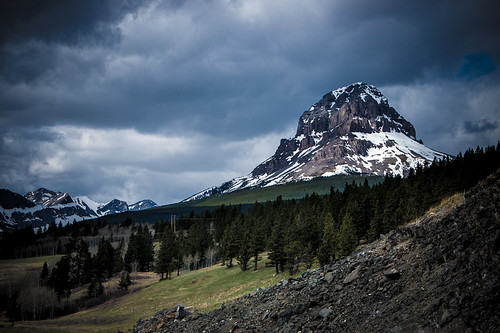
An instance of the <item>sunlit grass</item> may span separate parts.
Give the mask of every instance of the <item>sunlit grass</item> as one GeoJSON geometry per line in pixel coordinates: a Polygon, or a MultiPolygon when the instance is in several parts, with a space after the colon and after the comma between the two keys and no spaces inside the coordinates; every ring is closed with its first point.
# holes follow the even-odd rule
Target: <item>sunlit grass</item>
{"type": "Polygon", "coordinates": [[[38,274],[41,272],[44,262],[47,262],[49,267],[54,265],[60,258],[60,255],[56,255],[54,256],[47,256],[30,258],[20,259],[16,259],[0,260],[0,283],[7,282],[12,279],[15,278],[19,279],[20,278],[27,274],[38,274]]]}
{"type": "Polygon", "coordinates": [[[110,300],[102,304],[81,312],[51,320],[17,323],[14,329],[3,328],[10,332],[74,332],[107,332],[126,331],[132,328],[139,318],[150,318],[159,310],[173,307],[180,303],[186,306],[193,306],[201,312],[206,312],[219,307],[223,303],[244,295],[256,289],[273,285],[289,277],[288,272],[276,275],[273,267],[265,267],[266,258],[258,262],[258,271],[253,271],[253,266],[243,272],[236,264],[233,268],[228,268],[219,264],[206,268],[182,274],[170,280],[158,281],[158,275],[151,273],[139,273],[137,283],[131,286],[133,290],[127,295],[110,300]]]}

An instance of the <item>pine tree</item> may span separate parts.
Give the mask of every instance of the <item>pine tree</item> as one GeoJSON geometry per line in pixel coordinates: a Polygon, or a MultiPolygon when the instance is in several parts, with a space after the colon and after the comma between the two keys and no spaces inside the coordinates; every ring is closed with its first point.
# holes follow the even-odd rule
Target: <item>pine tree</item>
{"type": "Polygon", "coordinates": [[[324,220],[324,228],[323,232],[322,243],[318,251],[318,259],[321,266],[325,265],[329,263],[335,259],[335,250],[336,244],[335,240],[336,236],[335,222],[331,213],[329,212],[326,216],[324,220]]]}
{"type": "Polygon", "coordinates": [[[356,231],[352,219],[352,217],[346,214],[343,219],[341,225],[337,242],[337,251],[340,256],[346,256],[350,254],[356,248],[357,240],[356,231]]]}
{"type": "Polygon", "coordinates": [[[148,271],[151,269],[151,265],[154,261],[154,251],[153,238],[147,226],[138,225],[136,232],[131,234],[129,241],[128,247],[125,256],[124,261],[128,271],[130,272],[134,263],[137,264],[139,271],[148,271]]]}
{"type": "Polygon", "coordinates": [[[250,246],[250,232],[252,232],[248,229],[244,232],[244,236],[241,239],[239,250],[237,256],[237,260],[240,267],[242,271],[246,271],[247,269],[248,263],[252,255],[252,252],[250,246]]]}
{"type": "Polygon", "coordinates": [[[285,251],[284,236],[284,223],[279,217],[273,225],[270,236],[268,240],[268,245],[267,247],[269,251],[269,258],[275,267],[276,274],[279,274],[283,269],[284,265],[286,261],[285,251]]]}
{"type": "Polygon", "coordinates": [[[130,235],[129,241],[126,252],[124,258],[125,265],[128,272],[132,272],[132,266],[138,264],[139,260],[139,247],[138,236],[135,232],[130,235]]]}
{"type": "Polygon", "coordinates": [[[154,248],[153,239],[152,235],[147,226],[144,226],[143,231],[141,242],[141,249],[139,259],[140,266],[142,271],[150,271],[152,267],[151,266],[154,262],[154,248]]]}
{"type": "Polygon", "coordinates": [[[155,269],[158,274],[161,274],[160,280],[164,280],[164,275],[166,272],[166,278],[169,279],[169,274],[175,270],[176,266],[175,264],[178,257],[179,248],[176,239],[175,235],[170,227],[164,229],[162,236],[155,269]]]}
{"type": "Polygon", "coordinates": [[[44,264],[41,271],[39,278],[40,278],[40,284],[42,285],[46,285],[48,281],[49,277],[49,272],[47,262],[44,262],[44,264]]]}
{"type": "Polygon", "coordinates": [[[131,280],[129,272],[125,270],[124,269],[121,273],[119,282],[118,283],[118,289],[123,290],[128,290],[128,286],[131,284],[131,280]]]}
{"type": "Polygon", "coordinates": [[[241,229],[239,225],[239,220],[237,219],[227,227],[224,233],[222,240],[222,247],[223,255],[224,259],[229,261],[228,268],[231,268],[233,265],[232,260],[238,256],[239,251],[241,243],[241,238],[240,233],[241,229]]]}
{"type": "Polygon", "coordinates": [[[250,235],[249,244],[250,250],[253,256],[254,267],[254,271],[258,270],[259,253],[265,249],[266,240],[265,236],[263,223],[258,220],[252,224],[250,235]]]}
{"type": "Polygon", "coordinates": [[[92,277],[92,269],[93,265],[91,255],[89,251],[87,243],[83,239],[79,239],[75,247],[75,252],[72,256],[71,271],[72,279],[74,280],[73,285],[78,286],[88,283],[92,277]]]}
{"type": "Polygon", "coordinates": [[[19,296],[19,291],[12,288],[11,288],[9,284],[8,296],[6,311],[6,315],[11,321],[11,325],[14,326],[14,322],[17,320],[20,315],[19,296]]]}
{"type": "Polygon", "coordinates": [[[104,292],[104,288],[100,279],[96,278],[93,278],[90,283],[87,289],[87,296],[91,298],[98,298],[98,297],[103,295],[104,292]]]}
{"type": "Polygon", "coordinates": [[[94,259],[95,274],[99,279],[103,278],[105,279],[109,278],[113,276],[115,272],[115,251],[109,240],[105,240],[103,236],[98,245],[98,249],[94,259]]]}
{"type": "Polygon", "coordinates": [[[64,297],[68,298],[71,294],[70,273],[71,256],[65,255],[58,261],[52,271],[50,280],[59,301],[64,297]]]}

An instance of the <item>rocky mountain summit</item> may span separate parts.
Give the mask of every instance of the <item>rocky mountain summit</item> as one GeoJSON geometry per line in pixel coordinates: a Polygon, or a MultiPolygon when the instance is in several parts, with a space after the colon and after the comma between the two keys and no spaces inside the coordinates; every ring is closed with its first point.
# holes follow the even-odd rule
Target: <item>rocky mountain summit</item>
{"type": "Polygon", "coordinates": [[[393,231],[347,257],[339,259],[321,268],[307,271],[298,277],[285,280],[274,286],[255,291],[205,314],[200,314],[180,307],[160,311],[151,319],[138,321],[132,332],[337,332],[497,332],[500,324],[500,170],[465,194],[464,198],[457,197],[449,203],[414,222],[393,231]]]}
{"type": "Polygon", "coordinates": [[[355,83],[348,86],[340,88],[329,93],[303,113],[299,120],[296,135],[292,138],[282,140],[274,155],[256,167],[249,175],[236,178],[221,185],[207,189],[187,199],[192,200],[251,187],[275,185],[295,180],[310,179],[316,177],[343,174],[362,174],[383,176],[387,174],[405,175],[419,164],[423,164],[448,156],[424,146],[421,140],[417,140],[415,128],[389,105],[388,101],[376,87],[363,83],[355,83]]]}
{"type": "Polygon", "coordinates": [[[25,198],[37,204],[42,205],[49,207],[64,204],[72,203],[73,201],[69,193],[55,192],[44,188],[40,188],[35,191],[30,192],[25,195],[25,198]]]}

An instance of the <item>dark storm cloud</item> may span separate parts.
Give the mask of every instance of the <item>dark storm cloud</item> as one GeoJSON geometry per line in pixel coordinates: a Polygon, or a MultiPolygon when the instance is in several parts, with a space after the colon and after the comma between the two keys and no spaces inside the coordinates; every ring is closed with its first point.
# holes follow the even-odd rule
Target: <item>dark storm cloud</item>
{"type": "Polygon", "coordinates": [[[414,124],[421,139],[433,148],[451,153],[466,149],[468,144],[487,144],[500,134],[492,119],[497,119],[500,90],[499,2],[490,0],[380,1],[201,0],[185,1],[23,1],[3,1],[0,13],[0,130],[3,134],[0,158],[11,162],[1,182],[11,187],[25,179],[35,186],[55,184],[65,191],[65,179],[80,179],[75,186],[86,193],[119,192],[129,196],[143,184],[142,193],[157,192],[166,200],[181,199],[202,188],[248,172],[277,147],[280,135],[293,135],[299,115],[328,91],[360,80],[376,85],[402,115],[414,124]],[[162,179],[176,189],[170,192],[158,181],[150,183],[148,177],[162,179]],[[110,158],[108,148],[121,153],[118,164],[110,158]],[[180,145],[183,151],[168,149],[165,145],[180,145]],[[31,147],[23,154],[21,147],[25,142],[31,147]],[[488,119],[488,123],[475,122],[470,119],[488,119]],[[79,140],[69,140],[73,131],[79,140]],[[126,158],[129,153],[142,158],[126,158]],[[24,166],[12,169],[16,163],[24,166]]]}
{"type": "MultiPolygon", "coordinates": [[[[51,3],[34,14],[17,15],[22,23],[27,15],[39,18],[26,28],[16,25],[11,40],[19,41],[4,52],[9,61],[3,72],[3,79],[10,83],[21,79],[29,85],[20,92],[27,98],[44,98],[44,106],[31,104],[32,113],[40,113],[50,117],[32,116],[33,122],[84,124],[88,126],[126,126],[130,118],[141,118],[134,126],[145,131],[155,130],[169,123],[198,130],[217,126],[229,135],[254,135],[254,131],[269,132],[274,121],[283,121],[292,111],[294,118],[329,90],[356,81],[365,81],[376,85],[405,84],[434,77],[456,77],[465,55],[482,50],[491,54],[492,61],[498,61],[497,38],[500,24],[493,13],[500,6],[491,1],[431,1],[408,3],[388,0],[347,2],[315,1],[307,3],[284,1],[199,1],[155,2],[153,7],[117,26],[124,15],[137,7],[139,3],[105,2],[71,2],[60,8],[51,3]],[[107,36],[123,36],[121,43],[111,46],[106,41],[107,36]],[[60,19],[63,15],[76,16],[73,20],[60,19]],[[78,47],[61,47],[79,42],[78,47]],[[261,121],[271,116],[272,122],[261,121]]],[[[8,99],[20,91],[4,86],[2,98],[8,99]]],[[[30,113],[30,104],[22,108],[30,113]]],[[[8,115],[14,121],[17,116],[8,115]]]]}
{"type": "Polygon", "coordinates": [[[150,1],[134,0],[87,0],[83,1],[75,0],[60,1],[56,0],[16,0],[14,1],[2,1],[0,9],[0,44],[23,42],[27,40],[40,40],[46,42],[59,42],[65,44],[74,44],[92,42],[109,42],[111,38],[116,38],[117,32],[112,25],[122,19],[125,14],[134,12],[140,7],[146,5],[150,1]]]}
{"type": "Polygon", "coordinates": [[[499,126],[499,122],[497,121],[493,121],[486,119],[480,119],[482,120],[470,121],[464,121],[464,127],[467,133],[479,133],[491,131],[496,130],[499,126]]]}
{"type": "Polygon", "coordinates": [[[49,47],[44,47],[45,44],[53,45],[58,44],[73,46],[90,45],[88,44],[109,45],[118,42],[121,36],[116,24],[127,14],[135,12],[142,6],[147,5],[150,1],[128,0],[88,0],[84,1],[72,0],[65,1],[49,0],[17,0],[15,1],[2,1],[0,7],[0,68],[4,79],[14,82],[21,80],[30,81],[38,77],[43,73],[58,66],[59,59],[49,47]]]}

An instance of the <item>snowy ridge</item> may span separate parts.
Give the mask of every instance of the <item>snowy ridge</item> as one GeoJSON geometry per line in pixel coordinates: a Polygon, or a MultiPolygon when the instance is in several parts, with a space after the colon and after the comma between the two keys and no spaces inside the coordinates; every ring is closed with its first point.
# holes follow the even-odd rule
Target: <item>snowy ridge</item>
{"type": "Polygon", "coordinates": [[[118,213],[130,210],[141,210],[156,207],[156,203],[150,200],[142,200],[130,206],[125,202],[115,199],[105,203],[100,203],[93,200],[86,196],[81,196],[71,197],[69,193],[56,192],[43,188],[30,192],[23,196],[8,190],[1,190],[0,203],[0,230],[8,230],[17,227],[21,228],[32,227],[36,230],[40,228],[46,228],[52,223],[60,224],[64,226],[69,223],[78,222],[83,220],[97,218],[101,216],[118,213]]]}
{"type": "Polygon", "coordinates": [[[142,200],[133,204],[128,206],[129,211],[137,211],[152,208],[157,207],[157,204],[151,200],[147,199],[146,200],[142,200]]]}
{"type": "Polygon", "coordinates": [[[416,132],[413,126],[389,105],[387,98],[374,86],[359,82],[335,90],[323,96],[321,100],[313,105],[300,117],[295,138],[283,139],[275,154],[259,165],[249,174],[202,191],[184,200],[185,201],[200,199],[208,196],[228,193],[246,188],[272,186],[298,180],[309,180],[316,177],[331,176],[342,174],[391,175],[407,176],[410,169],[449,156],[426,147],[416,136],[416,132]]]}
{"type": "Polygon", "coordinates": [[[85,209],[89,209],[94,212],[97,217],[97,211],[103,204],[95,201],[86,196],[77,196],[73,198],[78,205],[85,209]]]}

